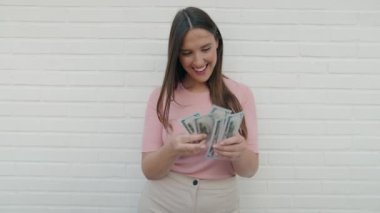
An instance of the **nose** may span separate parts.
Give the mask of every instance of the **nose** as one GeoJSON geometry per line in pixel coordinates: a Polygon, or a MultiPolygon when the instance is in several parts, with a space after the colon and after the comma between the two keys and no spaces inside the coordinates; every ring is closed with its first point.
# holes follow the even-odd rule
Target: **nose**
{"type": "Polygon", "coordinates": [[[203,66],[204,64],[204,60],[202,56],[202,54],[198,53],[196,54],[195,54],[193,62],[193,66],[197,68],[199,68],[203,66]]]}

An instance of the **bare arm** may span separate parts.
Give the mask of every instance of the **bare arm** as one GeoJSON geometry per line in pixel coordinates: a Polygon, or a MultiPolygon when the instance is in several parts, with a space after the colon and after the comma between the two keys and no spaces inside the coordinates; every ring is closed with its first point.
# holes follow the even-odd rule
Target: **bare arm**
{"type": "Polygon", "coordinates": [[[239,176],[246,177],[253,177],[256,173],[258,169],[258,163],[259,161],[258,154],[248,149],[247,149],[239,158],[231,162],[235,171],[239,176]]]}

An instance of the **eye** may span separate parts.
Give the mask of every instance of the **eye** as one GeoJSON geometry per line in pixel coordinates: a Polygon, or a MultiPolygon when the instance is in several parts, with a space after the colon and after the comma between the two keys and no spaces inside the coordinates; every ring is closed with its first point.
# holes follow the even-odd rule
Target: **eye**
{"type": "Polygon", "coordinates": [[[187,56],[191,55],[191,52],[186,51],[182,51],[181,54],[183,56],[187,56]]]}
{"type": "Polygon", "coordinates": [[[202,52],[208,52],[211,48],[212,47],[209,47],[202,49],[202,52]]]}

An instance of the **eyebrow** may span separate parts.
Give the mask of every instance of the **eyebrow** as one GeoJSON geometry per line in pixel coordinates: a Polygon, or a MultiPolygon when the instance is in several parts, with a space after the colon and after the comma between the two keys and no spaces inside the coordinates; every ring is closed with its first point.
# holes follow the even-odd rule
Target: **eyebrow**
{"type": "MultiPolygon", "coordinates": [[[[212,43],[208,43],[204,45],[200,47],[202,48],[201,49],[205,48],[212,45],[212,43]]],[[[179,50],[184,51],[191,51],[187,49],[182,49],[182,48],[179,50]]]]}

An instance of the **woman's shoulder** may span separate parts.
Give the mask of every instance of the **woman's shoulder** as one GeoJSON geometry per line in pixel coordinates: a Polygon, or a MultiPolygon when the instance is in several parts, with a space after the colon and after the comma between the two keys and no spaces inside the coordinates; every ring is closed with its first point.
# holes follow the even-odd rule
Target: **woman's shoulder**
{"type": "Polygon", "coordinates": [[[149,104],[153,104],[157,103],[158,100],[160,95],[161,89],[161,87],[158,87],[154,88],[151,92],[149,96],[148,101],[149,104]]]}
{"type": "Polygon", "coordinates": [[[228,78],[224,78],[224,81],[226,85],[234,94],[245,93],[248,91],[250,91],[250,89],[246,84],[239,82],[236,81],[232,79],[228,78]]]}
{"type": "Polygon", "coordinates": [[[151,96],[159,96],[159,95],[161,91],[161,86],[160,86],[153,88],[153,90],[151,92],[151,96]]]}
{"type": "Polygon", "coordinates": [[[234,80],[227,78],[225,78],[224,81],[226,85],[233,94],[234,94],[241,104],[245,104],[249,101],[252,101],[254,98],[254,96],[249,86],[243,83],[238,82],[234,80]]]}

